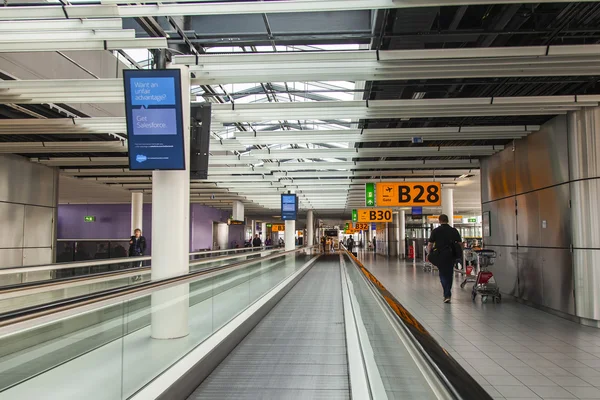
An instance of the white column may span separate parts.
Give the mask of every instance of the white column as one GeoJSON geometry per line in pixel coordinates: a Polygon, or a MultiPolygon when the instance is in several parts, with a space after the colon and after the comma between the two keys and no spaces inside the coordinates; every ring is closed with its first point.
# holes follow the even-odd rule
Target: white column
{"type": "Polygon", "coordinates": [[[406,245],[405,241],[406,233],[405,229],[406,225],[406,217],[405,212],[406,211],[403,210],[399,211],[399,235],[400,257],[402,258],[406,258],[406,245]]]}
{"type": "Polygon", "coordinates": [[[252,241],[254,237],[256,232],[256,222],[255,220],[251,220],[251,239],[252,241]]]}
{"type": "Polygon", "coordinates": [[[261,225],[261,239],[263,243],[263,246],[267,238],[267,231],[266,222],[262,222],[261,225]]]}
{"type": "Polygon", "coordinates": [[[240,201],[235,200],[237,201],[233,201],[232,208],[232,219],[238,221],[244,221],[244,204],[240,201]]]}
{"type": "Polygon", "coordinates": [[[132,192],[131,209],[131,231],[133,235],[134,229],[139,229],[143,231],[143,193],[139,192],[132,192]]]}
{"type": "MultiPolygon", "coordinates": [[[[188,66],[176,66],[181,69],[182,88],[183,122],[185,165],[186,169],[181,171],[153,171],[152,192],[152,260],[151,277],[152,281],[189,273],[190,228],[190,75],[188,66]]],[[[183,337],[189,334],[188,312],[189,308],[189,284],[183,284],[170,288],[161,290],[152,294],[151,305],[151,336],[156,339],[171,339],[183,337]]]]}
{"type": "Polygon", "coordinates": [[[314,245],[314,214],[312,210],[307,211],[307,219],[306,236],[306,240],[305,245],[310,246],[314,245]]]}
{"type": "Polygon", "coordinates": [[[294,250],[295,248],[295,231],[296,221],[294,220],[286,220],[285,223],[284,239],[285,245],[285,251],[294,250]]]}
{"type": "Polygon", "coordinates": [[[229,248],[229,242],[228,244],[229,234],[229,225],[226,223],[220,223],[218,224],[217,225],[217,242],[220,250],[225,250],[229,248]]]}
{"type": "Polygon", "coordinates": [[[442,213],[447,215],[449,219],[449,225],[452,226],[454,225],[453,216],[454,212],[453,207],[453,187],[442,187],[442,213]]]}

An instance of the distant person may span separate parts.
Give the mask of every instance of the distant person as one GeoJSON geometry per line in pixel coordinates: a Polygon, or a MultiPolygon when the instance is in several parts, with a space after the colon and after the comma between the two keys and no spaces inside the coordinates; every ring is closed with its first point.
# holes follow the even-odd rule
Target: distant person
{"type": "Polygon", "coordinates": [[[272,240],[270,237],[266,239],[265,242],[265,246],[270,246],[268,247],[272,246],[272,240]]]}
{"type": "Polygon", "coordinates": [[[349,237],[346,242],[347,243],[346,246],[347,247],[349,252],[352,253],[354,245],[354,239],[351,237],[349,237]]]}
{"type": "Polygon", "coordinates": [[[326,248],[327,240],[325,236],[324,235],[322,236],[320,242],[321,240],[322,252],[324,253],[326,252],[326,248]]]}
{"type": "Polygon", "coordinates": [[[285,246],[285,242],[283,238],[279,238],[278,245],[279,243],[279,247],[283,247],[285,246]]]}
{"type": "Polygon", "coordinates": [[[443,289],[444,303],[450,303],[454,272],[454,261],[458,258],[463,246],[462,239],[458,230],[449,225],[449,219],[447,215],[443,214],[439,216],[440,226],[433,230],[429,239],[427,249],[429,261],[436,266],[439,270],[440,281],[443,289]]]}
{"type": "Polygon", "coordinates": [[[255,236],[253,240],[252,241],[252,246],[255,247],[260,247],[262,246],[262,242],[258,234],[255,234],[255,236]]]}
{"type": "Polygon", "coordinates": [[[144,255],[146,248],[146,240],[144,236],[142,236],[142,231],[139,229],[135,229],[134,234],[130,239],[129,244],[129,257],[139,257],[144,255]]]}
{"type": "Polygon", "coordinates": [[[374,236],[372,240],[373,247],[373,251],[376,253],[376,249],[377,245],[376,236],[374,236]]]}

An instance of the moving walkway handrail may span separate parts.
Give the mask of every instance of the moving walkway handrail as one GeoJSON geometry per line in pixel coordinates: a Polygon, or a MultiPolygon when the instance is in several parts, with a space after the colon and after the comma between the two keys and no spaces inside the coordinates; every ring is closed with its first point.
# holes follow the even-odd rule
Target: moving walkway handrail
{"type": "Polygon", "coordinates": [[[472,400],[492,400],[492,398],[470,374],[445,350],[417,320],[384,286],[354,255],[346,251],[353,263],[359,270],[373,291],[388,308],[398,324],[403,327],[409,339],[417,345],[417,349],[424,355],[432,370],[456,399],[472,400]]]}
{"type": "MultiPolygon", "coordinates": [[[[78,281],[89,281],[95,279],[102,279],[113,276],[119,276],[134,273],[137,275],[141,275],[151,270],[151,266],[144,266],[140,267],[134,267],[121,270],[101,272],[58,278],[48,279],[19,283],[8,285],[0,285],[0,294],[17,291],[25,289],[29,289],[41,287],[50,287],[78,281]]],[[[255,251],[238,254],[190,260],[190,267],[205,264],[233,259],[251,255],[277,251],[276,249],[264,247],[262,251],[255,251]]]]}
{"type": "MultiPolygon", "coordinates": [[[[150,261],[152,257],[150,256],[144,256],[140,257],[127,257],[106,259],[90,261],[84,261],[61,263],[46,264],[30,266],[22,266],[0,267],[0,276],[18,273],[35,272],[57,270],[75,268],[83,268],[96,266],[120,264],[124,263],[150,261]]],[[[200,252],[194,252],[190,253],[190,257],[200,255],[219,254],[227,252],[257,252],[258,250],[263,251],[271,248],[274,246],[264,246],[262,247],[251,247],[235,249],[200,252]]]]}
{"type": "MultiPolygon", "coordinates": [[[[147,295],[160,290],[185,283],[190,283],[200,276],[221,270],[244,266],[246,264],[256,263],[258,259],[254,258],[240,262],[211,268],[188,272],[187,274],[174,276],[158,280],[142,283],[138,285],[111,289],[44,304],[6,313],[0,315],[0,337],[27,329],[20,324],[50,315],[54,316],[53,320],[67,317],[83,312],[87,312],[93,309],[107,306],[137,297],[147,295]],[[81,310],[86,306],[92,306],[91,309],[81,310]]],[[[314,246],[307,246],[288,251],[279,252],[260,258],[260,262],[314,248],[314,246]]],[[[53,322],[44,320],[40,323],[46,323],[53,322]]]]}

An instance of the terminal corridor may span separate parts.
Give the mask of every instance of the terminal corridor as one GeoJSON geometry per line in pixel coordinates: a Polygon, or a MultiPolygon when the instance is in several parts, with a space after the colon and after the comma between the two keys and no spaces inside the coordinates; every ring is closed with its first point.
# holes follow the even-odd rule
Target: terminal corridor
{"type": "Polygon", "coordinates": [[[361,259],[406,308],[410,310],[436,339],[495,399],[600,399],[600,330],[592,327],[586,327],[517,302],[506,295],[501,304],[475,302],[471,300],[470,284],[463,289],[459,286],[462,275],[456,274],[451,305],[442,303],[439,279],[436,272],[424,272],[420,262],[414,267],[411,261],[394,260],[366,252],[360,255],[361,259]]]}

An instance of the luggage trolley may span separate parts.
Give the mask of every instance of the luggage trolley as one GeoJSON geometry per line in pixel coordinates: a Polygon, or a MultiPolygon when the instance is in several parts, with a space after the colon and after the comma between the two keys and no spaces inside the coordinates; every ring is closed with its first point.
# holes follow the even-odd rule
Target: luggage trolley
{"type": "Polygon", "coordinates": [[[482,249],[480,250],[475,250],[478,260],[479,270],[472,291],[472,300],[475,301],[477,294],[481,295],[482,303],[486,303],[488,299],[490,295],[495,303],[500,303],[501,299],[499,288],[495,280],[492,272],[487,269],[489,266],[494,264],[496,256],[496,252],[492,250],[482,249]]]}
{"type": "Polygon", "coordinates": [[[463,249],[464,257],[463,261],[464,265],[464,271],[457,271],[463,273],[464,273],[465,277],[463,281],[459,287],[464,288],[467,283],[476,281],[476,276],[477,274],[473,264],[477,259],[476,250],[470,249],[463,249]]]}

